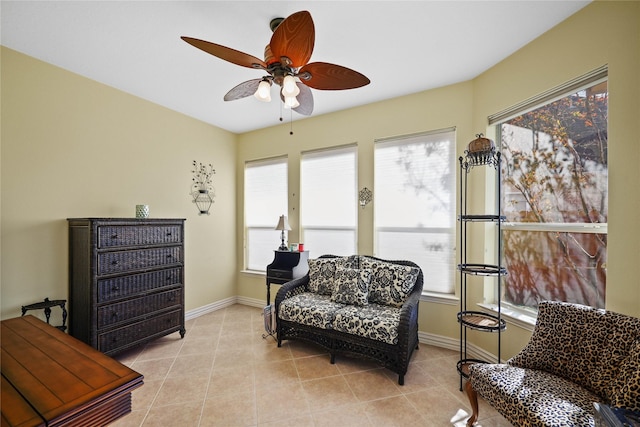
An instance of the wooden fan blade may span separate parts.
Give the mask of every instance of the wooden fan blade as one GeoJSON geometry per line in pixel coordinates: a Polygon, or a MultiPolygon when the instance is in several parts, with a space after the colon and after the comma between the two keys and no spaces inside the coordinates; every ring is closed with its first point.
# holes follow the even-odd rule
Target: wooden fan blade
{"type": "Polygon", "coordinates": [[[243,82],[231,89],[224,97],[224,101],[231,101],[247,97],[253,95],[256,91],[260,82],[262,81],[262,78],[258,78],[243,82]]]}
{"type": "Polygon", "coordinates": [[[292,64],[284,64],[297,68],[302,66],[308,62],[311,56],[314,47],[315,39],[315,30],[313,21],[308,11],[301,11],[293,14],[288,17],[281,22],[272,35],[270,42],[270,47],[274,58],[274,62],[280,62],[282,57],[288,57],[292,64]]]}
{"type": "Polygon", "coordinates": [[[219,58],[238,65],[250,68],[266,69],[266,63],[262,60],[251,55],[217,44],[198,39],[183,36],[181,39],[195,47],[219,58]]]}
{"type": "Polygon", "coordinates": [[[367,85],[371,82],[367,77],[360,73],[351,69],[338,65],[321,62],[316,62],[305,65],[301,68],[298,74],[303,83],[312,88],[322,90],[341,90],[357,88],[367,85]]]}
{"type": "MultiPolygon", "coordinates": [[[[308,116],[312,114],[314,106],[314,102],[312,93],[310,88],[305,85],[305,84],[300,82],[296,82],[296,84],[300,90],[300,93],[296,97],[300,105],[292,110],[300,114],[308,116]]],[[[284,101],[284,97],[280,90],[280,98],[283,103],[284,101]]]]}

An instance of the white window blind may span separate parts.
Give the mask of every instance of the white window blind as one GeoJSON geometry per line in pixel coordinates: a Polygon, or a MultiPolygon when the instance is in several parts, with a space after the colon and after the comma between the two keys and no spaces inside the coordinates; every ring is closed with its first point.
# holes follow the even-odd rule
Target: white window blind
{"type": "Polygon", "coordinates": [[[288,207],[287,196],[288,192],[287,177],[287,157],[273,159],[248,162],[245,166],[244,180],[245,184],[244,194],[246,238],[245,255],[245,268],[249,270],[265,271],[267,266],[274,258],[273,252],[280,246],[280,231],[275,230],[280,215],[286,215],[288,207]]]}
{"type": "Polygon", "coordinates": [[[455,129],[437,131],[375,141],[374,197],[375,252],[378,257],[386,259],[401,259],[413,261],[421,267],[425,276],[424,291],[454,293],[455,264],[455,129]]]}
{"type": "Polygon", "coordinates": [[[347,146],[333,149],[303,153],[301,159],[301,217],[302,239],[305,246],[305,250],[309,250],[310,256],[314,258],[324,254],[349,255],[357,253],[356,238],[356,211],[357,207],[356,172],[356,146],[347,146]]]}

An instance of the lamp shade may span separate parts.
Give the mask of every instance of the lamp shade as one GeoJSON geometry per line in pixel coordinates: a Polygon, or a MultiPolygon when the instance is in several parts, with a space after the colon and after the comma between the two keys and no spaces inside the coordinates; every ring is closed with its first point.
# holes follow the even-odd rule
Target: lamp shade
{"type": "Polygon", "coordinates": [[[271,82],[267,80],[262,80],[259,84],[257,89],[254,95],[258,100],[265,102],[270,102],[271,100],[270,90],[271,88],[271,82]]]}
{"type": "Polygon", "coordinates": [[[283,215],[282,214],[279,218],[279,222],[275,228],[275,230],[283,230],[281,231],[287,230],[287,231],[291,230],[287,217],[283,215]]]}
{"type": "Polygon", "coordinates": [[[301,105],[295,96],[285,96],[284,99],[284,104],[285,108],[290,109],[294,109],[301,105]]]}
{"type": "Polygon", "coordinates": [[[300,92],[300,90],[296,83],[295,78],[291,75],[286,75],[283,80],[281,93],[285,97],[297,96],[300,92]]]}

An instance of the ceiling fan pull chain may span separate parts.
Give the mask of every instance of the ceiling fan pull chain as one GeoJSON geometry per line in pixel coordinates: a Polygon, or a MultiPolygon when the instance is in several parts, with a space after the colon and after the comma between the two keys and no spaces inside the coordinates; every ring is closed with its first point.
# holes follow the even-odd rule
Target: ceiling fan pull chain
{"type": "Polygon", "coordinates": [[[293,135],[292,126],[292,121],[293,109],[291,109],[290,114],[290,135],[293,135]]]}

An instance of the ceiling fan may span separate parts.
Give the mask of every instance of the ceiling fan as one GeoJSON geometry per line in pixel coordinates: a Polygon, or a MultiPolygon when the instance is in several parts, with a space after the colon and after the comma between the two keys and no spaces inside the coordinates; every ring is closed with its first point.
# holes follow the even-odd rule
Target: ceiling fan
{"type": "Polygon", "coordinates": [[[270,90],[273,83],[281,87],[280,98],[286,107],[304,115],[310,115],[313,110],[313,98],[310,88],[322,90],[341,90],[357,88],[369,84],[370,80],[360,73],[342,66],[323,62],[309,62],[314,47],[315,35],[314,24],[309,11],[299,11],[286,18],[275,18],[270,23],[273,34],[269,43],[265,48],[264,61],[251,55],[221,45],[190,37],[180,37],[186,42],[212,55],[237,65],[266,71],[268,75],[241,83],[230,90],[224,97],[225,101],[237,100],[253,94],[257,99],[267,102],[271,100],[270,90]]]}

